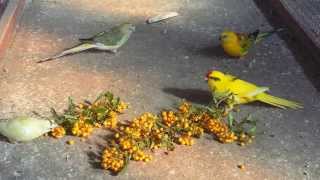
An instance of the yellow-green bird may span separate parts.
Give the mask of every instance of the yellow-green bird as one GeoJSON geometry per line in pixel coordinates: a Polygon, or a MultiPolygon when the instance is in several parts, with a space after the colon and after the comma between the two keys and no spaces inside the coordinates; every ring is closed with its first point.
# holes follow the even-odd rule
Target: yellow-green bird
{"type": "Polygon", "coordinates": [[[296,109],[303,108],[303,106],[299,103],[291,101],[270,95],[264,92],[269,91],[269,87],[259,87],[253,84],[237,78],[237,77],[227,74],[225,74],[219,71],[209,71],[206,77],[208,81],[208,85],[210,90],[212,91],[213,95],[218,94],[216,95],[227,93],[232,93],[234,98],[234,104],[243,104],[255,101],[260,101],[283,109],[289,108],[296,109]]]}
{"type": "Polygon", "coordinates": [[[219,38],[220,40],[221,45],[227,55],[234,57],[242,57],[246,55],[252,46],[256,44],[262,40],[268,37],[277,32],[283,31],[285,29],[278,29],[276,30],[264,32],[260,32],[260,30],[257,30],[251,33],[239,33],[232,31],[226,30],[222,32],[219,38]]]}
{"type": "Polygon", "coordinates": [[[39,61],[36,63],[40,63],[56,59],[67,55],[81,52],[90,49],[95,49],[105,51],[110,51],[116,53],[118,49],[122,46],[127,42],[131,35],[135,30],[135,26],[129,23],[123,23],[123,24],[116,26],[112,28],[108,31],[104,31],[97,34],[89,38],[85,39],[79,39],[80,43],[80,44],[76,45],[76,46],[66,50],[52,57],[47,58],[39,61]]]}

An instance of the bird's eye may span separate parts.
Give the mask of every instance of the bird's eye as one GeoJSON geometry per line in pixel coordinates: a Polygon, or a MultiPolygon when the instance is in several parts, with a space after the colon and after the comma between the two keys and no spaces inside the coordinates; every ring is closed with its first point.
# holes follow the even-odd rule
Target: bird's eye
{"type": "Polygon", "coordinates": [[[221,81],[221,79],[216,77],[211,77],[209,78],[215,81],[221,81]]]}
{"type": "Polygon", "coordinates": [[[220,42],[222,40],[225,40],[227,37],[227,35],[221,35],[219,38],[220,42]]]}

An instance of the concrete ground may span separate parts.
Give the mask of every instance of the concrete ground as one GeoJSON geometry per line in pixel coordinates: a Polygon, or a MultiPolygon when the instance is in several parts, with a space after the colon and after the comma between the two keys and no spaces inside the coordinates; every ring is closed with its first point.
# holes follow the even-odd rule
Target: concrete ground
{"type": "Polygon", "coordinates": [[[72,137],[57,140],[47,137],[42,137],[31,142],[22,144],[10,144],[3,139],[0,143],[0,179],[181,179],[253,179],[271,179],[306,180],[317,179],[320,175],[320,96],[316,87],[317,78],[311,77],[312,73],[308,66],[301,65],[302,53],[305,49],[294,49],[283,39],[276,35],[271,37],[254,48],[248,56],[241,60],[232,59],[224,55],[218,45],[218,34],[226,28],[242,31],[252,31],[259,27],[267,30],[272,28],[264,16],[252,0],[230,0],[226,1],[210,0],[164,0],[160,1],[144,0],[68,0],[28,1],[15,39],[5,58],[0,61],[0,114],[2,118],[25,114],[29,114],[34,110],[48,116],[50,106],[62,111],[66,106],[68,97],[73,96],[78,101],[85,99],[92,99],[99,93],[105,90],[110,90],[131,104],[131,109],[121,118],[125,120],[146,111],[157,112],[163,108],[169,107],[183,98],[196,103],[205,104],[211,99],[203,78],[208,69],[212,68],[231,73],[251,82],[270,87],[272,94],[301,102],[306,106],[303,110],[283,110],[259,104],[245,105],[241,106],[241,115],[252,113],[258,120],[258,134],[253,144],[243,147],[234,144],[226,145],[218,143],[208,136],[201,139],[192,147],[179,146],[175,151],[167,155],[160,151],[154,154],[154,160],[147,164],[131,162],[125,174],[114,176],[99,168],[96,159],[104,142],[103,132],[98,132],[84,143],[77,140],[75,145],[67,146],[64,142],[72,137]],[[37,60],[54,54],[77,43],[77,39],[109,28],[124,21],[128,21],[136,24],[136,31],[126,45],[116,54],[104,52],[90,52],[69,56],[49,63],[35,64],[37,60]],[[147,18],[164,11],[177,11],[182,15],[169,21],[150,25],[144,24],[147,18]],[[237,168],[240,163],[245,165],[244,171],[237,168]]]}

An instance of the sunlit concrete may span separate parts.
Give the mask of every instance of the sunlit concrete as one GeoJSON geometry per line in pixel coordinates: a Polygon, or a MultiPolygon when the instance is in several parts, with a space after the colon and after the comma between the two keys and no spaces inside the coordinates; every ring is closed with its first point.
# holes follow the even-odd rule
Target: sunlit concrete
{"type": "Polygon", "coordinates": [[[214,68],[231,73],[260,85],[269,86],[272,94],[302,102],[306,108],[299,111],[286,111],[257,104],[241,106],[241,116],[251,113],[259,119],[257,139],[252,145],[245,147],[220,144],[209,137],[202,138],[192,147],[178,147],[176,151],[166,155],[160,152],[156,152],[154,161],[148,164],[138,163],[131,163],[126,173],[116,177],[109,175],[92,162],[96,157],[91,152],[100,153],[99,144],[103,146],[105,132],[98,132],[86,142],[77,141],[73,147],[67,147],[64,143],[68,138],[60,140],[44,138],[25,144],[10,144],[1,140],[0,163],[0,174],[4,179],[17,177],[22,178],[54,179],[58,178],[77,179],[239,179],[306,179],[305,170],[310,177],[318,177],[319,167],[319,118],[320,101],[318,92],[296,61],[296,54],[292,53],[284,41],[275,35],[259,45],[245,58],[241,60],[232,59],[224,55],[218,45],[218,35],[223,29],[228,28],[244,31],[250,31],[260,27],[266,29],[272,28],[265,19],[263,15],[251,0],[230,0],[226,1],[206,0],[191,1],[185,0],[171,0],[155,1],[151,0],[105,1],[74,0],[62,1],[30,1],[24,12],[20,27],[13,44],[0,64],[0,116],[9,117],[21,114],[28,114],[34,110],[42,114],[48,115],[50,106],[62,111],[66,106],[68,96],[75,97],[76,101],[87,99],[92,100],[99,93],[105,90],[110,90],[130,103],[130,110],[120,118],[127,121],[134,116],[146,111],[155,112],[168,107],[184,98],[204,105],[210,96],[203,78],[208,69],[214,68]],[[48,63],[36,64],[37,60],[54,54],[77,43],[78,38],[87,37],[96,32],[107,29],[124,21],[129,21],[137,25],[136,31],[126,45],[116,54],[104,52],[88,52],[65,57],[48,63]],[[144,24],[147,18],[160,12],[177,11],[182,15],[169,21],[150,25],[144,24]],[[242,171],[237,168],[237,164],[245,164],[246,170],[242,171]],[[306,163],[310,164],[307,169],[306,163]]]}

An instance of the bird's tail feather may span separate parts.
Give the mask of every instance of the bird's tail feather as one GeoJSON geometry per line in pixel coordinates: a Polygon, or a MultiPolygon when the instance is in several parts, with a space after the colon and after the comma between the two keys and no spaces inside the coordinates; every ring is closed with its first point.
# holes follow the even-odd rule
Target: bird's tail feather
{"type": "Polygon", "coordinates": [[[277,97],[264,93],[257,95],[257,98],[258,100],[274,106],[284,109],[289,108],[294,109],[298,109],[303,108],[303,105],[297,102],[291,101],[281,98],[277,97]]]}
{"type": "Polygon", "coordinates": [[[92,37],[90,38],[83,38],[77,39],[82,43],[88,43],[93,42],[93,38],[92,37]]]}
{"type": "Polygon", "coordinates": [[[265,32],[259,32],[259,33],[256,38],[255,43],[257,43],[266,38],[269,37],[275,33],[284,31],[286,29],[282,28],[279,28],[277,29],[265,32]]]}
{"type": "Polygon", "coordinates": [[[72,48],[66,50],[54,56],[40,60],[41,61],[37,61],[37,63],[41,63],[57,59],[58,58],[71,54],[84,51],[90,49],[97,47],[95,46],[97,45],[87,43],[83,43],[81,44],[80,44],[72,48]]]}

